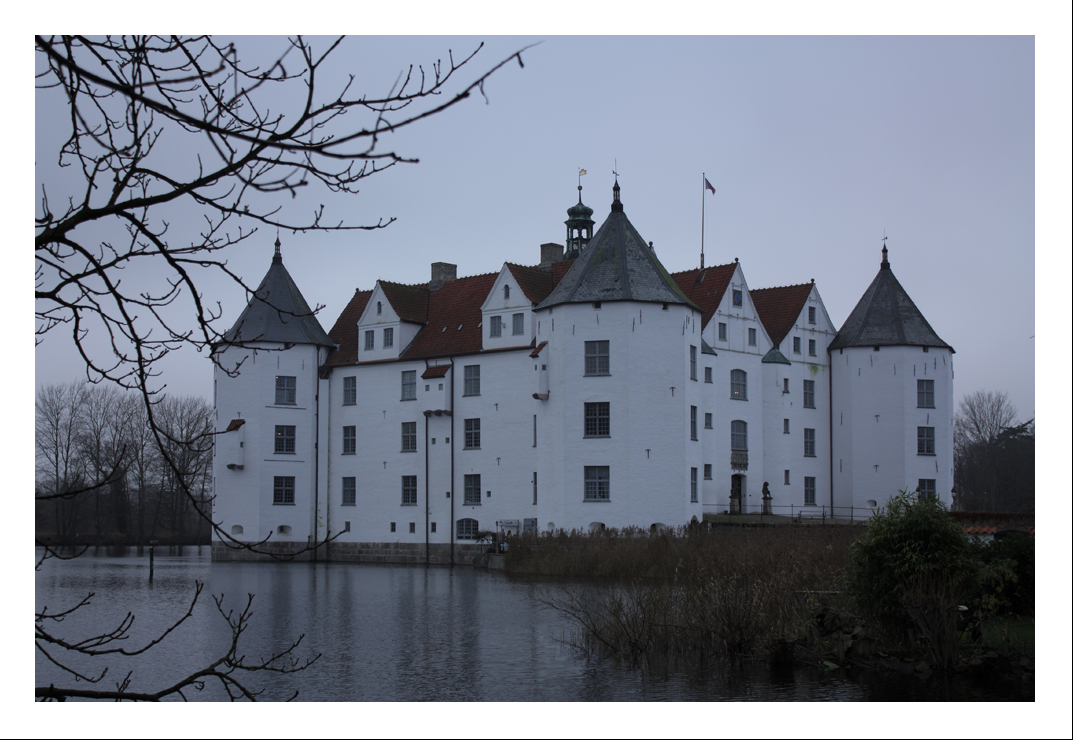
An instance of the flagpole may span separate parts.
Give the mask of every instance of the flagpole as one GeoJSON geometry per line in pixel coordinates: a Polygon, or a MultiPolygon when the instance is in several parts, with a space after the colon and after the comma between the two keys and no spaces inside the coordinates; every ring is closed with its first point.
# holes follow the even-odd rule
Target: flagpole
{"type": "Polygon", "coordinates": [[[700,267],[702,271],[704,268],[704,223],[705,213],[706,177],[705,173],[702,172],[702,233],[700,259],[700,267]]]}

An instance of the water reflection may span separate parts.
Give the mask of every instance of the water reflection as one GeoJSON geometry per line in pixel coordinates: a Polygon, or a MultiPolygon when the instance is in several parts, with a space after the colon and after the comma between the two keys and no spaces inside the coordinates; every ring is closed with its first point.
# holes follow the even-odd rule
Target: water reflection
{"type": "MultiPolygon", "coordinates": [[[[103,553],[64,563],[48,561],[36,576],[36,605],[57,609],[70,606],[90,591],[99,594],[83,617],[63,626],[76,638],[113,628],[129,609],[138,616],[130,642],[139,645],[185,611],[196,579],[206,582],[206,594],[224,594],[226,609],[241,609],[248,593],[255,593],[254,620],[243,640],[243,652],[250,657],[276,653],[303,634],[298,656],[322,655],[311,669],[291,676],[261,675],[250,679],[250,684],[264,689],[263,698],[286,699],[297,689],[301,700],[368,701],[603,701],[1032,700],[1033,692],[1017,684],[1001,686],[969,676],[929,678],[769,666],[760,662],[736,666],[721,664],[643,670],[579,654],[556,639],[573,628],[560,614],[543,608],[530,596],[527,584],[471,568],[426,568],[419,566],[286,563],[210,563],[209,551],[167,554],[156,551],[154,584],[148,584],[148,555],[103,553]]],[[[191,620],[145,657],[114,661],[105,682],[134,670],[132,690],[155,689],[213,660],[225,649],[230,633],[209,598],[204,598],[191,620]]],[[[68,680],[39,655],[36,666],[38,684],[68,680]]],[[[209,685],[197,699],[225,699],[219,687],[209,685]]]]}

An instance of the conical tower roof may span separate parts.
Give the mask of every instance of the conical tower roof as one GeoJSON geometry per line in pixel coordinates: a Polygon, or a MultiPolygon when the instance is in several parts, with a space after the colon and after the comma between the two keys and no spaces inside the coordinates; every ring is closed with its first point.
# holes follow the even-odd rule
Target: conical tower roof
{"type": "Polygon", "coordinates": [[[938,336],[895,277],[887,259],[887,250],[884,245],[880,270],[829,346],[828,351],[849,347],[882,346],[923,346],[953,349],[938,336]]]}
{"type": "Polygon", "coordinates": [[[227,343],[261,342],[277,342],[289,344],[311,344],[330,347],[336,346],[323,329],[283,264],[277,237],[276,249],[270,268],[245,309],[233,327],[224,336],[227,343]]]}
{"type": "Polygon", "coordinates": [[[684,304],[700,310],[681,290],[656,257],[653,251],[626,217],[618,197],[618,185],[616,180],[612,212],[594,235],[566,274],[550,294],[537,308],[541,309],[565,303],[582,303],[600,301],[637,301],[684,304]]]}

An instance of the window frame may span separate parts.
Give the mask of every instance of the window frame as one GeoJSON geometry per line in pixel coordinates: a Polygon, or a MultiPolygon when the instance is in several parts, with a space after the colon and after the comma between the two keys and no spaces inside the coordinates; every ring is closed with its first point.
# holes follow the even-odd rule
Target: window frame
{"type": "Polygon", "coordinates": [[[417,506],[417,475],[403,475],[401,478],[401,506],[417,506]]]}
{"type": "Polygon", "coordinates": [[[816,506],[816,478],[813,476],[804,476],[804,505],[809,506],[816,506]]]}
{"type": "Polygon", "coordinates": [[[808,339],[808,354],[813,357],[817,356],[817,345],[815,339],[808,339]]]}
{"type": "Polygon", "coordinates": [[[295,476],[274,476],[273,491],[273,505],[295,505],[295,476]]]}
{"type": "Polygon", "coordinates": [[[807,319],[809,324],[816,324],[816,306],[809,306],[808,308],[807,319]]]}
{"type": "Polygon", "coordinates": [[[718,322],[717,326],[718,330],[718,341],[724,342],[728,341],[727,338],[727,326],[726,322],[718,322]]]}
{"type": "Polygon", "coordinates": [[[748,401],[747,388],[747,380],[748,372],[739,368],[731,369],[730,379],[731,385],[730,399],[735,400],[748,401]]]}
{"type": "Polygon", "coordinates": [[[494,315],[489,318],[489,338],[500,338],[502,335],[502,320],[500,315],[494,315]]]}
{"type": "Polygon", "coordinates": [[[417,421],[401,422],[401,439],[402,443],[401,452],[417,452],[417,421]]]}
{"type": "Polygon", "coordinates": [[[803,432],[804,438],[804,457],[816,457],[816,441],[815,428],[804,428],[803,432]]]}
{"type": "Polygon", "coordinates": [[[371,351],[375,349],[375,330],[365,330],[364,351],[371,351]]]}
{"type": "Polygon", "coordinates": [[[792,352],[795,354],[801,354],[801,341],[800,337],[792,337],[792,344],[793,348],[792,352]]]}
{"type": "Polygon", "coordinates": [[[352,476],[342,476],[341,497],[341,506],[356,506],[356,477],[352,476]]]}
{"type": "Polygon", "coordinates": [[[393,347],[393,327],[384,327],[382,335],[382,347],[385,349],[393,347]]]}
{"type": "Polygon", "coordinates": [[[713,412],[704,412],[704,429],[713,429],[713,412]]]}
{"type": "Polygon", "coordinates": [[[698,415],[698,408],[694,405],[690,405],[690,433],[692,441],[697,441],[698,439],[697,421],[698,415]]]}
{"type": "Polygon", "coordinates": [[[936,456],[935,431],[935,427],[925,426],[918,426],[918,437],[917,439],[918,447],[917,456],[936,456]]]}
{"type": "Polygon", "coordinates": [[[405,370],[401,372],[401,394],[400,401],[416,400],[417,394],[416,370],[405,370]]]}
{"type": "Polygon", "coordinates": [[[918,500],[923,500],[926,498],[937,498],[938,494],[936,485],[937,481],[936,479],[918,479],[918,500]]]}
{"type": "Polygon", "coordinates": [[[464,381],[463,396],[481,396],[480,379],[480,364],[477,365],[468,365],[464,366],[464,381]]]}
{"type": "Polygon", "coordinates": [[[274,440],[274,454],[296,454],[296,425],[275,425],[274,440]]]}
{"type": "Polygon", "coordinates": [[[748,452],[748,421],[737,419],[731,421],[731,451],[748,452]]]}
{"type": "Polygon", "coordinates": [[[458,540],[476,540],[479,529],[479,522],[475,519],[469,517],[456,520],[456,531],[455,538],[458,540]]]}
{"type": "Polygon", "coordinates": [[[512,336],[517,336],[524,335],[524,313],[516,313],[512,315],[512,336]]]}
{"type": "Polygon", "coordinates": [[[803,382],[803,407],[806,408],[815,409],[815,381],[806,379],[803,382]]]}
{"type": "Polygon", "coordinates": [[[713,367],[705,367],[704,380],[705,383],[713,383],[713,367]]]}
{"type": "Polygon", "coordinates": [[[464,505],[481,505],[481,474],[464,474],[464,505]]]}
{"type": "Polygon", "coordinates": [[[697,366],[697,347],[691,344],[689,348],[690,364],[690,379],[694,381],[698,381],[697,366]]]}
{"type": "Polygon", "coordinates": [[[712,463],[705,463],[703,466],[703,480],[712,480],[712,463]]]}
{"type": "Polygon", "coordinates": [[[470,418],[464,420],[464,445],[463,449],[480,449],[481,445],[481,439],[480,418],[470,418]]]}
{"type": "Polygon", "coordinates": [[[934,380],[930,379],[917,379],[917,408],[935,409],[934,392],[934,380]]]}
{"type": "Polygon", "coordinates": [[[356,454],[356,425],[343,425],[342,448],[342,455],[352,455],[356,454]]]}
{"type": "Polygon", "coordinates": [[[356,405],[357,388],[356,383],[356,376],[345,376],[343,379],[343,401],[342,405],[347,406],[356,405]]]}
{"type": "Polygon", "coordinates": [[[690,467],[690,503],[699,503],[698,492],[698,469],[695,467],[690,467]]]}
{"type": "Polygon", "coordinates": [[[277,375],[275,378],[275,388],[274,405],[296,405],[296,376],[289,376],[277,375]]]}
{"type": "Polygon", "coordinates": [[[584,402],[584,415],[583,438],[610,438],[610,402],[584,402]]]}
{"type": "Polygon", "coordinates": [[[749,327],[748,330],[748,346],[757,346],[757,337],[756,328],[749,327]]]}
{"type": "Polygon", "coordinates": [[[790,434],[790,420],[787,418],[783,418],[783,434],[790,434]]]}
{"type": "Polygon", "coordinates": [[[609,340],[587,340],[584,344],[585,353],[584,376],[606,376],[610,375],[609,351],[609,340]]]}
{"type": "Polygon", "coordinates": [[[609,466],[584,466],[584,501],[601,502],[610,500],[610,483],[609,466]]]}

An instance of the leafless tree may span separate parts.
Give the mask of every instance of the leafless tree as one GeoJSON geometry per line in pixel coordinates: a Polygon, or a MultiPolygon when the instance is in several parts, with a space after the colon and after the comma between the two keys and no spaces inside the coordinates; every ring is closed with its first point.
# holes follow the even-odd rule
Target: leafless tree
{"type": "Polygon", "coordinates": [[[1005,392],[979,390],[965,396],[961,401],[955,417],[954,443],[955,447],[955,504],[963,510],[1013,511],[1031,511],[1034,507],[1034,426],[1032,421],[1016,424],[1016,411],[1005,392]]]}
{"type": "MultiPolygon", "coordinates": [[[[284,206],[303,189],[329,194],[355,194],[363,180],[398,164],[418,161],[382,147],[384,135],[417,124],[484,90],[490,75],[515,60],[521,66],[523,48],[466,82],[457,82],[480,48],[460,58],[404,70],[383,96],[352,91],[353,75],[325,94],[324,81],[342,51],[343,39],[319,46],[299,37],[280,42],[280,53],[263,66],[242,60],[235,45],[206,37],[131,37],[35,36],[38,96],[59,96],[67,128],[56,161],[72,181],[40,182],[35,241],[36,341],[63,334],[75,345],[91,382],[108,381],[139,393],[148,428],[167,474],[160,479],[173,482],[225,545],[256,549],[259,543],[239,543],[208,517],[199,479],[175,452],[198,443],[162,423],[158,362],[182,346],[204,351],[224,341],[219,305],[206,302],[197,285],[208,274],[222,274],[253,293],[225,262],[225,250],[251,237],[260,227],[304,232],[383,228],[392,220],[359,225],[345,223],[322,204],[302,214],[284,206]],[[192,207],[203,217],[196,235],[169,228],[192,207]],[[181,160],[169,159],[168,152],[183,152],[181,160]]],[[[67,498],[105,486],[113,478],[75,479],[59,458],[62,451],[54,442],[53,481],[42,495],[67,498]]],[[[228,617],[236,644],[248,620],[248,610],[228,617]]],[[[77,646],[52,642],[40,632],[53,615],[38,615],[38,641],[78,652],[77,646]]],[[[115,692],[127,698],[158,698],[181,689],[134,697],[122,681],[115,692]]],[[[38,695],[59,698],[80,694],[38,687],[38,695]]],[[[55,438],[60,440],[65,417],[58,415],[55,438]]],[[[240,660],[218,664],[234,670],[244,668],[240,660]]]]}

